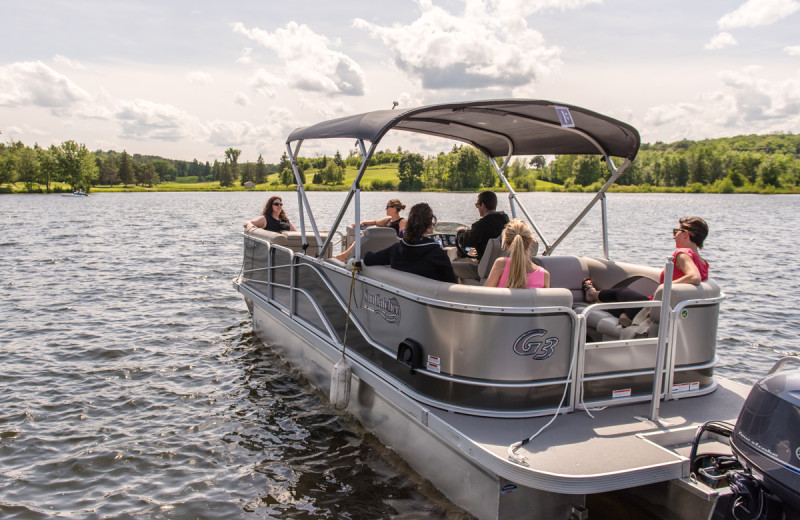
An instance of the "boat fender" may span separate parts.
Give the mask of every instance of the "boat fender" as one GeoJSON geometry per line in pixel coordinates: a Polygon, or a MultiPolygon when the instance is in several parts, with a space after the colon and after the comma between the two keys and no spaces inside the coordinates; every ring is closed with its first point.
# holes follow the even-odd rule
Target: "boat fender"
{"type": "Polygon", "coordinates": [[[344,409],[348,406],[350,397],[352,367],[343,354],[340,360],[334,366],[332,372],[330,392],[330,403],[337,409],[344,409]]]}
{"type": "Polygon", "coordinates": [[[399,344],[397,352],[397,361],[405,365],[410,369],[412,374],[415,369],[423,368],[423,350],[421,344],[411,338],[407,338],[399,344]]]}

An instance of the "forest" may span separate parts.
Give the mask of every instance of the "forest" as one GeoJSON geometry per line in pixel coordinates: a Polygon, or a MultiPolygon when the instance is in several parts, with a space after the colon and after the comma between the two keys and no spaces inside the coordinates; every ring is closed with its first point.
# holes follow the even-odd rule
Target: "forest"
{"type": "MultiPolygon", "coordinates": [[[[231,147],[224,151],[224,159],[211,162],[187,161],[113,151],[90,151],[85,144],[68,141],[46,148],[13,142],[0,143],[0,193],[29,192],[44,193],[82,189],[86,191],[171,190],[291,189],[296,181],[286,152],[274,163],[267,163],[260,154],[256,162],[238,162],[242,151],[231,147]]],[[[800,134],[752,135],[694,141],[686,140],[670,143],[643,144],[636,158],[620,177],[612,190],[638,192],[658,191],[736,193],[797,193],[800,174],[800,134]]],[[[401,148],[379,152],[372,157],[361,186],[365,190],[402,191],[477,191],[483,189],[502,189],[487,157],[471,146],[455,145],[450,151],[427,157],[401,148]]],[[[610,175],[604,160],[597,155],[537,156],[513,159],[506,169],[506,175],[514,189],[520,191],[598,191],[610,175]]],[[[347,189],[362,162],[356,150],[348,150],[346,158],[338,151],[331,157],[298,157],[298,172],[306,189],[347,189]]],[[[618,167],[623,160],[614,158],[618,167]]]]}

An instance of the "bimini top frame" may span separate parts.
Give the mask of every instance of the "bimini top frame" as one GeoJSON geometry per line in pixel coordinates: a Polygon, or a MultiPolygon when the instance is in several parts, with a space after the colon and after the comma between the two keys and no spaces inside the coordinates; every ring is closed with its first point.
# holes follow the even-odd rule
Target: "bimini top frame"
{"type": "MultiPolygon", "coordinates": [[[[355,198],[355,220],[360,222],[360,183],[379,142],[390,129],[420,133],[460,141],[473,146],[486,154],[509,193],[512,213],[516,217],[517,204],[544,243],[546,256],[568,235],[598,200],[602,201],[604,256],[608,257],[605,192],[637,155],[641,140],[636,129],[625,123],[579,107],[542,100],[516,100],[512,99],[450,103],[403,110],[381,110],[327,121],[293,131],[288,138],[286,144],[298,186],[301,232],[305,234],[303,212],[304,206],[322,252],[330,243],[333,232],[323,245],[302,185],[296,161],[303,141],[309,139],[356,138],[362,157],[362,164],[332,229],[337,230],[351,201],[355,198]],[[561,154],[593,154],[603,156],[612,173],[605,185],[558,239],[549,244],[518,199],[504,174],[505,169],[513,155],[557,155],[561,154]],[[615,166],[611,157],[624,158],[621,167],[615,166]],[[499,167],[495,161],[495,157],[506,157],[499,167]],[[365,140],[371,143],[369,150],[365,148],[365,140]]],[[[360,259],[360,244],[357,239],[355,255],[360,259]]]]}

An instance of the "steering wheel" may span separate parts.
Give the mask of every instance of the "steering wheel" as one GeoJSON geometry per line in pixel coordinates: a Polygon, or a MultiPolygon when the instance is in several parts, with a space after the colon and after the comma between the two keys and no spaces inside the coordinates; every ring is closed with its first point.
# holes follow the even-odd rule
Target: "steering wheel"
{"type": "Polygon", "coordinates": [[[463,229],[456,232],[456,237],[455,242],[456,248],[460,257],[469,257],[471,256],[467,250],[463,242],[464,242],[467,232],[468,231],[463,229]]]}

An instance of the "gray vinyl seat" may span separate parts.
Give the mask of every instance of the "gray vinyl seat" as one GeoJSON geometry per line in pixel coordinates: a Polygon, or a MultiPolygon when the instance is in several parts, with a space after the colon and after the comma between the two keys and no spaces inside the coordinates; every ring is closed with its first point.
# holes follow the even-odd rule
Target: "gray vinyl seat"
{"type": "MultiPolygon", "coordinates": [[[[400,240],[393,228],[381,226],[371,226],[366,228],[362,231],[363,235],[361,245],[361,253],[362,257],[368,252],[375,252],[380,251],[393,245],[400,240]]],[[[349,238],[348,247],[355,239],[355,230],[353,225],[347,227],[347,234],[349,238]]],[[[354,257],[355,250],[353,249],[347,259],[354,257]]]]}
{"type": "Polygon", "coordinates": [[[508,256],[508,251],[502,247],[500,236],[489,240],[480,261],[477,262],[473,259],[458,259],[452,262],[456,276],[460,279],[460,283],[464,285],[483,285],[488,277],[496,259],[502,256],[508,256]]]}

